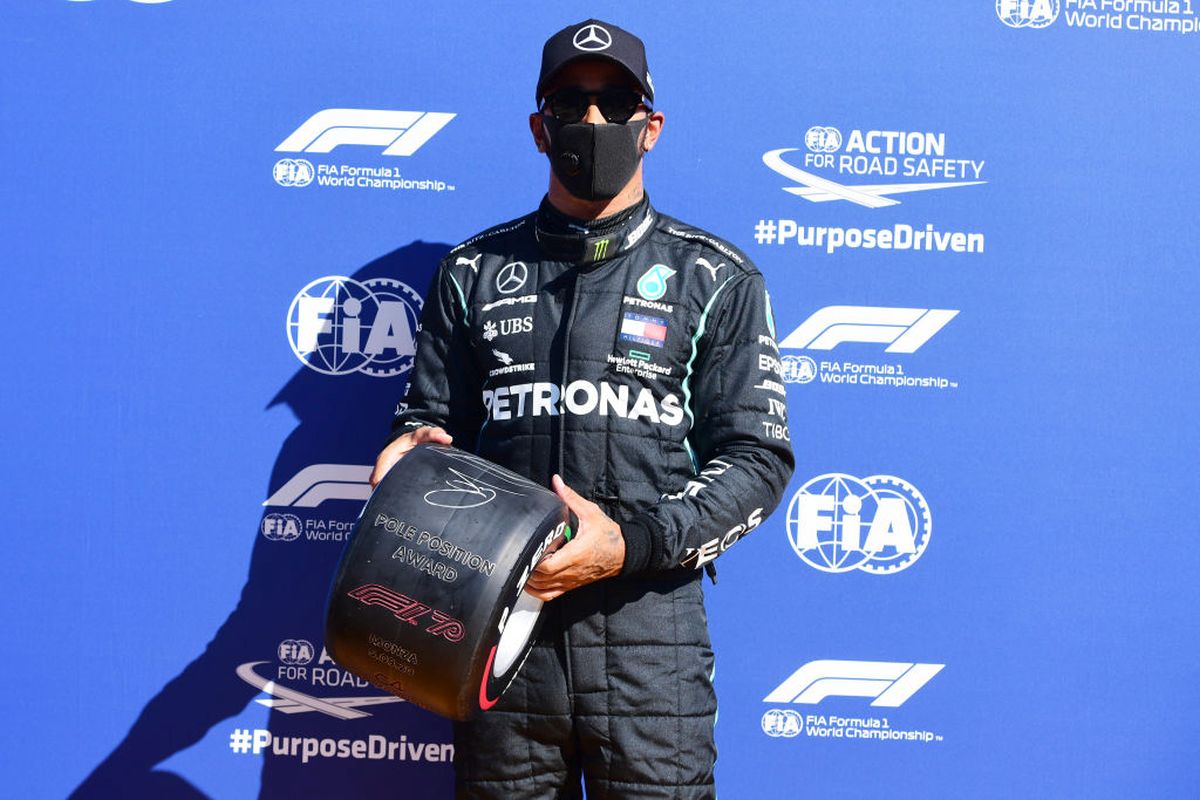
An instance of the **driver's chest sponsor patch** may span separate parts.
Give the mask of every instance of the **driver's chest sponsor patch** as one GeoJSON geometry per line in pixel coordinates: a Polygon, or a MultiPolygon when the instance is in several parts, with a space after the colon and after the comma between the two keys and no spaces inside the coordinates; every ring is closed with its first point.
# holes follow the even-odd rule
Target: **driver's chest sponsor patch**
{"type": "Polygon", "coordinates": [[[625,311],[622,317],[619,334],[619,340],[626,342],[630,342],[658,348],[663,348],[668,328],[668,321],[663,318],[629,311],[625,311]]]}

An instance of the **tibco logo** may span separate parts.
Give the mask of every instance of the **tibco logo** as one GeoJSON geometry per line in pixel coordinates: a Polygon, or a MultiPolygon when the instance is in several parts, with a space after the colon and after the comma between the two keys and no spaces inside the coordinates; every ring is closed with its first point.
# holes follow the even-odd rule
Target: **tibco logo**
{"type": "Polygon", "coordinates": [[[293,300],[288,312],[287,331],[293,352],[306,367],[328,375],[344,375],[358,372],[377,377],[388,377],[404,373],[411,368],[415,349],[414,337],[423,305],[422,297],[405,283],[389,278],[374,278],[362,282],[343,276],[327,276],[313,281],[303,288],[293,300]]]}
{"type": "Polygon", "coordinates": [[[1038,29],[1047,27],[1056,21],[1061,9],[1060,0],[996,0],[996,13],[1000,20],[1009,27],[1016,28],[1031,28],[1038,29]]]}
{"type": "Polygon", "coordinates": [[[812,478],[796,492],[789,505],[787,515],[788,537],[794,551],[806,563],[822,572],[841,573],[859,570],[872,574],[891,574],[907,568],[921,557],[928,545],[932,528],[930,510],[924,498],[916,488],[900,478],[878,475],[860,479],[847,474],[833,473],[812,478]]]}
{"type": "Polygon", "coordinates": [[[411,156],[457,115],[452,113],[363,109],[334,108],[320,111],[313,115],[274,149],[278,152],[328,153],[341,145],[360,145],[385,147],[382,154],[388,156],[411,156]]]}

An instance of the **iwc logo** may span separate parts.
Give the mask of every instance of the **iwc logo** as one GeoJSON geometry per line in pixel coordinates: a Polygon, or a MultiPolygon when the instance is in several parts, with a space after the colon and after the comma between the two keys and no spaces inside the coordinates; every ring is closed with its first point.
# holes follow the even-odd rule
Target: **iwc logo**
{"type": "Polygon", "coordinates": [[[1038,29],[1047,27],[1057,20],[1061,9],[1060,0],[996,0],[996,14],[1002,22],[1012,28],[1033,28],[1038,29]]]}
{"type": "Polygon", "coordinates": [[[921,557],[928,545],[932,528],[930,510],[923,496],[914,486],[896,476],[876,475],[860,479],[847,474],[831,473],[812,478],[796,492],[789,505],[787,515],[788,537],[794,551],[806,563],[822,572],[841,573],[858,570],[872,574],[890,574],[906,569],[921,557]]]}
{"type": "Polygon", "coordinates": [[[291,303],[286,324],[289,341],[296,357],[309,368],[327,375],[344,375],[358,372],[377,377],[387,377],[404,373],[411,368],[415,351],[414,337],[423,304],[421,296],[409,286],[395,279],[377,278],[361,281],[342,276],[327,276],[313,281],[303,288],[291,303]]]}

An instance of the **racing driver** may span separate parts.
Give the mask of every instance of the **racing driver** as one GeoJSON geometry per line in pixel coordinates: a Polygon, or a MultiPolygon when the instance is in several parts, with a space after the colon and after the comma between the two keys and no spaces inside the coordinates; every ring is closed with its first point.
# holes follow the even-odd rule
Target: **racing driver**
{"type": "Polygon", "coordinates": [[[454,729],[458,798],[579,798],[582,778],[590,798],[714,798],[714,667],[700,582],[705,567],[772,513],[793,469],[771,308],[762,275],[736,247],[655,210],[643,189],[643,162],[664,130],[641,39],[614,25],[593,19],[560,30],[545,43],[530,128],[536,147],[550,159],[549,191],[537,211],[478,234],[451,250],[441,263],[425,304],[410,383],[371,479],[375,484],[402,455],[418,443],[455,444],[553,488],[580,519],[575,538],[539,564],[525,590],[548,603],[542,632],[518,677],[493,709],[454,729]]]}

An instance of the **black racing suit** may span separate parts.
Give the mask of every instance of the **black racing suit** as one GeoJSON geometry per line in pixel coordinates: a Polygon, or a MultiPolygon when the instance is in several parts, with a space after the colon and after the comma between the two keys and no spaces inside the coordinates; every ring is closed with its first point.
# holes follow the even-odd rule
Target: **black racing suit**
{"type": "Polygon", "coordinates": [[[425,302],[409,390],[397,409],[392,438],[422,425],[443,426],[456,444],[547,486],[553,472],[621,525],[627,551],[622,575],[577,588],[547,605],[544,629],[520,674],[495,708],[456,730],[456,772],[459,797],[578,797],[581,769],[591,797],[712,797],[716,699],[711,682],[713,662],[701,587],[702,568],[759,524],[776,507],[793,467],[771,308],[762,276],[741,252],[711,235],[660,214],[645,200],[614,223],[573,230],[545,201],[539,211],[481,233],[453,249],[443,260],[425,302]]]}

